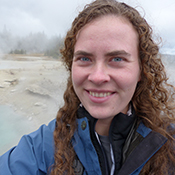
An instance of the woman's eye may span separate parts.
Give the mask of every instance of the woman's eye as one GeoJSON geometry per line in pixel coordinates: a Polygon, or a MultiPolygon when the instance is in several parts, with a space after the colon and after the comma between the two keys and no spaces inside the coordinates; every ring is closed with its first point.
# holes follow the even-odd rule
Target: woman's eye
{"type": "Polygon", "coordinates": [[[80,60],[83,61],[90,61],[90,59],[86,57],[81,57],[80,60]]]}
{"type": "Polygon", "coordinates": [[[119,62],[123,60],[123,59],[119,57],[116,57],[112,59],[112,61],[117,62],[119,62]]]}

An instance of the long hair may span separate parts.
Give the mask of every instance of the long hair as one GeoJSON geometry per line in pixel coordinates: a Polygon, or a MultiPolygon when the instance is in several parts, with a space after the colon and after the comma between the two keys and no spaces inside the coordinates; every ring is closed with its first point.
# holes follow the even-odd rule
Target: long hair
{"type": "Polygon", "coordinates": [[[72,167],[75,154],[71,143],[71,139],[77,126],[76,125],[76,114],[80,102],[74,91],[72,83],[71,75],[72,63],[77,34],[81,28],[95,19],[107,15],[115,15],[118,17],[122,17],[128,20],[133,26],[137,32],[139,37],[139,47],[138,45],[140,67],[141,69],[141,80],[138,84],[132,100],[137,116],[142,119],[146,126],[160,133],[168,138],[168,140],[164,146],[152,157],[144,167],[141,174],[148,174],[152,175],[156,174],[163,175],[170,173],[170,165],[175,165],[175,155],[173,147],[173,143],[174,141],[172,135],[174,134],[172,129],[168,129],[172,122],[174,124],[174,116],[175,108],[173,103],[174,99],[174,87],[167,83],[167,77],[159,53],[159,46],[154,42],[152,34],[152,29],[143,17],[139,14],[137,10],[123,3],[118,2],[115,0],[97,0],[85,6],[82,12],[80,12],[73,22],[71,28],[67,33],[65,40],[64,48],[61,51],[63,61],[70,74],[68,79],[67,88],[64,94],[64,105],[58,112],[56,120],[56,127],[54,132],[55,150],[55,162],[53,166],[51,174],[53,175],[64,174],[74,175],[74,171],[72,167]]]}

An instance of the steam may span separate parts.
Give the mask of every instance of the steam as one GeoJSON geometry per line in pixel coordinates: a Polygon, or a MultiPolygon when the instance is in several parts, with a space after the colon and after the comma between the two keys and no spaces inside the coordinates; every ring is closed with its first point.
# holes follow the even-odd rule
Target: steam
{"type": "Polygon", "coordinates": [[[57,36],[56,35],[49,38],[44,32],[32,33],[31,33],[24,37],[18,36],[14,36],[4,25],[4,28],[2,32],[0,32],[0,53],[2,54],[6,54],[18,52],[22,54],[45,53],[44,54],[52,53],[50,52],[52,51],[59,52],[59,49],[62,47],[63,43],[63,37],[62,39],[61,35],[57,36]]]}

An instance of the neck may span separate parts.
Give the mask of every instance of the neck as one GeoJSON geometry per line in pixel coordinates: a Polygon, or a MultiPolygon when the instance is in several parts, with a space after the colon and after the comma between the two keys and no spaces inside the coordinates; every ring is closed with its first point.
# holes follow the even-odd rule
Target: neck
{"type": "Polygon", "coordinates": [[[109,130],[111,122],[111,120],[107,119],[109,120],[105,119],[99,119],[99,121],[98,119],[95,127],[95,131],[100,135],[104,136],[108,136],[109,134],[109,130]]]}

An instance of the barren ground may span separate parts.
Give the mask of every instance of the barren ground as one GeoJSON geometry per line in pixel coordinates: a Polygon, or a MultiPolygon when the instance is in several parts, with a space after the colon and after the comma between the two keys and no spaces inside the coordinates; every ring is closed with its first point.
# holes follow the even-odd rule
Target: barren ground
{"type": "Polygon", "coordinates": [[[63,101],[62,97],[66,86],[67,76],[67,72],[63,66],[61,61],[56,60],[41,56],[41,55],[32,56],[24,55],[10,55],[2,56],[1,54],[0,59],[0,105],[6,105],[10,107],[14,112],[17,116],[22,117],[22,122],[20,118],[14,119],[16,115],[7,117],[1,114],[1,118],[0,129],[0,138],[6,138],[4,142],[0,144],[0,154],[5,151],[10,147],[18,142],[20,137],[24,134],[31,132],[35,130],[42,124],[46,124],[54,118],[56,117],[57,110],[61,105],[63,101]],[[14,139],[13,132],[16,132],[18,136],[14,135],[17,140],[11,141],[14,139]],[[4,122],[9,124],[6,126],[2,126],[4,122]],[[9,133],[9,129],[13,133],[9,133]],[[24,122],[25,127],[22,126],[24,122]],[[17,123],[13,121],[19,121],[17,123]],[[20,130],[17,133],[16,130],[20,130]],[[13,136],[13,138],[10,137],[13,136]]]}

